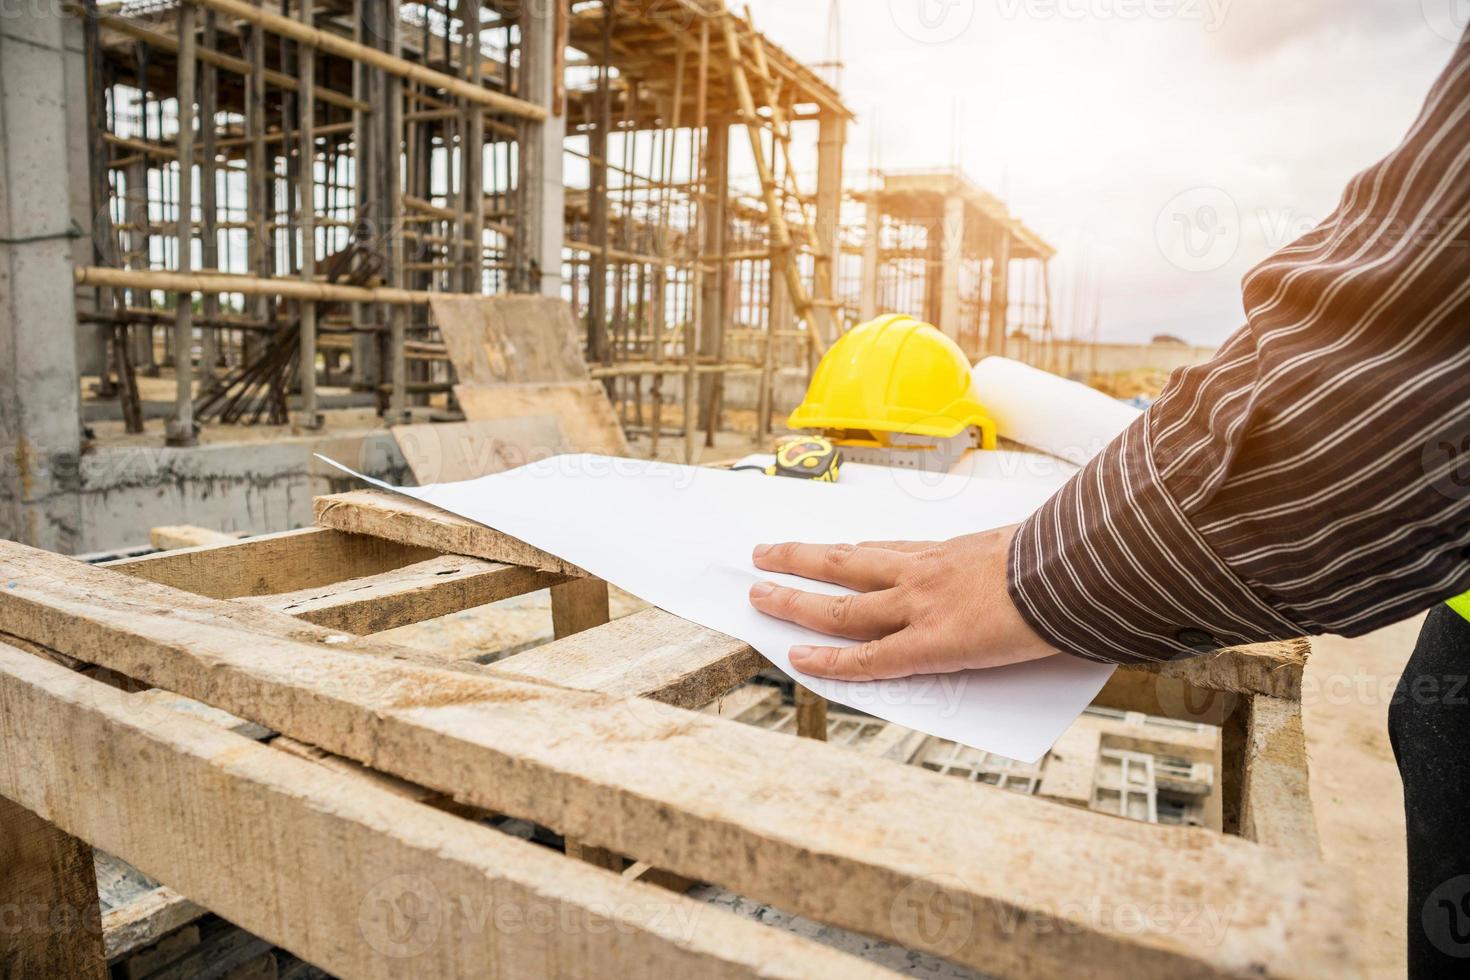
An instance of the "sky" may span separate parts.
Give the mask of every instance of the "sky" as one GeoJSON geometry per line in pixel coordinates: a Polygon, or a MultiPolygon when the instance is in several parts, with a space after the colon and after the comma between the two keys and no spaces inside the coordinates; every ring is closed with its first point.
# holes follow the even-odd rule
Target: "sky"
{"type": "MultiPolygon", "coordinates": [[[[846,165],[850,183],[873,170],[959,166],[1059,249],[1052,276],[1058,330],[1089,332],[1095,319],[1104,340],[1141,341],[1166,333],[1200,344],[1217,344],[1243,323],[1239,281],[1249,268],[1329,215],[1348,179],[1392,150],[1409,127],[1470,17],[1470,0],[840,0],[842,93],[859,118],[849,132],[846,165]],[[1096,282],[1095,301],[1070,302],[1076,280],[1096,282]]],[[[828,60],[829,0],[748,0],[757,27],[808,63],[828,60]]]]}

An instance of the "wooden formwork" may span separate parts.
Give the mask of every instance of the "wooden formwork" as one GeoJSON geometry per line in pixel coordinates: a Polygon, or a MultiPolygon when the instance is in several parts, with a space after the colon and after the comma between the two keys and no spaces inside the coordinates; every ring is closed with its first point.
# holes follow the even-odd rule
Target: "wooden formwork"
{"type": "Polygon", "coordinates": [[[81,909],[69,928],[0,928],[0,976],[102,975],[89,844],[115,855],[165,884],[158,902],[192,902],[334,974],[346,977],[696,975],[851,976],[885,972],[845,952],[735,916],[679,893],[689,881],[709,882],[770,906],[1004,977],[1311,977],[1356,975],[1356,907],[1345,875],[1320,863],[1308,795],[1298,706],[1304,642],[1236,648],[1190,663],[1120,670],[1098,703],[1225,725],[1225,820],[1236,833],[1138,823],[978,785],[695,711],[767,666],[747,644],[653,609],[608,621],[607,585],[526,544],[401,496],[360,490],[317,500],[319,527],[94,565],[0,542],[0,797],[0,852],[25,873],[0,876],[0,907],[81,909]],[[366,635],[549,586],[556,640],[491,664],[398,646],[366,635]],[[509,815],[565,835],[568,855],[486,826],[486,814],[509,815]],[[257,740],[168,701],[215,707],[278,734],[257,740]]]}

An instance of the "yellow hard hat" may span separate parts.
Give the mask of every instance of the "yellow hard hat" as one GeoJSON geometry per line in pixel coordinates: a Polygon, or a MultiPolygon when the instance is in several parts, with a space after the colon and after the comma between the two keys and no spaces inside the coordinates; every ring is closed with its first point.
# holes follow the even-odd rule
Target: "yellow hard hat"
{"type": "Polygon", "coordinates": [[[949,439],[973,425],[980,431],[982,448],[995,448],[995,427],[974,390],[970,365],[960,346],[933,326],[902,314],[889,314],[857,326],[837,340],[820,360],[802,404],[789,416],[788,425],[793,429],[866,430],[876,433],[901,433],[949,439]]]}

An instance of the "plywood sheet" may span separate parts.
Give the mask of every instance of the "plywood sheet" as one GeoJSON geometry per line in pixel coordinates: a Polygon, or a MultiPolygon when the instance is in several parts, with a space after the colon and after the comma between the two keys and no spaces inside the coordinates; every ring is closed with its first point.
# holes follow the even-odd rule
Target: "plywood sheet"
{"type": "Polygon", "coordinates": [[[485,421],[548,414],[555,416],[565,436],[568,448],[572,451],[627,456],[628,448],[621,426],[600,384],[592,381],[579,382],[482,386],[460,384],[455,386],[455,394],[467,418],[473,421],[485,421]]]}
{"type": "Polygon", "coordinates": [[[461,383],[488,385],[512,383],[585,381],[588,377],[581,340],[568,303],[560,299],[530,295],[509,295],[478,297],[431,297],[429,304],[461,383]]]}
{"type": "Polygon", "coordinates": [[[448,423],[424,423],[393,427],[392,434],[418,485],[440,482],[453,482],[499,472],[578,448],[570,443],[554,412],[533,415],[448,423]]]}

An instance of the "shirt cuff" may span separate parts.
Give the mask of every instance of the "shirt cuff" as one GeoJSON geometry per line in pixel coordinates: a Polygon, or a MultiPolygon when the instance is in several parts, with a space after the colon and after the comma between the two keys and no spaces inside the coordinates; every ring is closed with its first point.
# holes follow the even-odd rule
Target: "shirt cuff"
{"type": "Polygon", "coordinates": [[[1021,615],[1038,634],[1062,651],[1092,660],[1122,664],[1160,662],[1212,652],[1223,647],[1304,635],[1304,631],[1261,598],[1213,552],[1186,518],[1160,477],[1150,451],[1151,412],[1144,414],[1016,530],[1008,560],[1008,592],[1021,615]]]}

